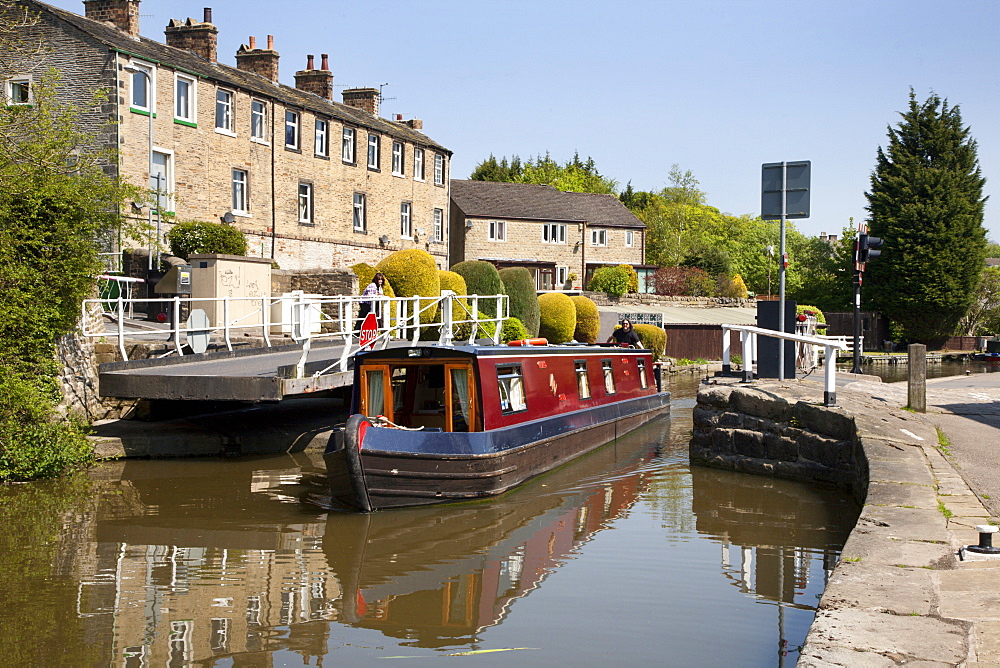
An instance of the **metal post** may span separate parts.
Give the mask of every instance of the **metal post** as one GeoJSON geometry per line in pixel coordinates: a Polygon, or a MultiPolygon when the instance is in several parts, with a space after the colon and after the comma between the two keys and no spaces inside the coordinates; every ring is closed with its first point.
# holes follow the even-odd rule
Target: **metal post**
{"type": "Polygon", "coordinates": [[[853,364],[852,373],[857,374],[862,373],[860,365],[861,363],[861,346],[862,325],[860,313],[861,297],[862,274],[859,270],[855,270],[854,283],[854,307],[853,311],[854,321],[853,350],[853,364]]]}
{"type": "Polygon", "coordinates": [[[122,356],[122,361],[128,361],[128,358],[124,344],[124,307],[121,293],[119,292],[117,307],[118,330],[117,334],[119,350],[122,356]]]}
{"type": "MultiPolygon", "coordinates": [[[[786,230],[787,204],[787,163],[782,161],[782,183],[780,229],[779,254],[780,263],[779,268],[779,317],[778,328],[780,332],[785,333],[785,301],[786,279],[785,257],[786,251],[786,230]]],[[[778,381],[784,381],[785,341],[778,338],[778,381]]]]}
{"type": "Polygon", "coordinates": [[[175,343],[175,348],[179,356],[183,355],[180,339],[180,314],[181,298],[177,295],[175,295],[172,300],[172,305],[171,312],[172,330],[171,335],[175,343]]]}
{"type": "Polygon", "coordinates": [[[832,407],[836,406],[836,363],[835,365],[836,355],[835,348],[829,344],[824,347],[824,353],[826,361],[825,368],[824,405],[828,407],[832,407]],[[831,359],[834,360],[834,364],[829,363],[831,359]]]}
{"type": "Polygon", "coordinates": [[[755,352],[754,349],[754,334],[746,331],[741,331],[742,348],[744,356],[743,363],[744,382],[752,382],[753,378],[753,361],[755,352]]]}
{"type": "Polygon", "coordinates": [[[224,338],[228,350],[231,351],[232,347],[230,333],[229,304],[229,296],[227,295],[223,301],[223,317],[225,325],[224,326],[224,338]]]}
{"type": "Polygon", "coordinates": [[[722,375],[727,377],[731,375],[731,335],[731,331],[723,325],[722,330],[723,343],[722,362],[722,375]]]}

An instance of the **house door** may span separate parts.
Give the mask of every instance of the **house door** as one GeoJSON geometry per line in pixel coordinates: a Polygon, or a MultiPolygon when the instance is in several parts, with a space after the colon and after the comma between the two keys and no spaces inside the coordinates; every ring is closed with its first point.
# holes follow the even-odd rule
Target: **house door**
{"type": "Polygon", "coordinates": [[[555,267],[543,267],[538,269],[538,274],[537,285],[539,290],[553,290],[555,286],[555,267]]]}

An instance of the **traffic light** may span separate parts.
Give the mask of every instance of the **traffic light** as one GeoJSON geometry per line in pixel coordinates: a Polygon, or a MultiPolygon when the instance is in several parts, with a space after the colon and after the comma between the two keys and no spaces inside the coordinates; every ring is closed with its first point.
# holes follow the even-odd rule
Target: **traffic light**
{"type": "Polygon", "coordinates": [[[882,238],[871,236],[866,233],[859,234],[858,247],[858,262],[862,264],[881,255],[880,249],[884,242],[882,238]]]}

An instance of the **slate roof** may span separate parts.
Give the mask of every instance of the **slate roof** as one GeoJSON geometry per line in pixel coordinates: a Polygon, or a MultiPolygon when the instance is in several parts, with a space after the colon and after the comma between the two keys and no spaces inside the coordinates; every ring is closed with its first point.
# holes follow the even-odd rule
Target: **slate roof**
{"type": "Polygon", "coordinates": [[[584,222],[589,226],[632,228],[640,229],[647,227],[613,195],[589,193],[561,192],[551,186],[453,179],[451,183],[451,198],[467,217],[485,217],[509,219],[568,222],[584,222]]]}
{"type": "Polygon", "coordinates": [[[220,63],[213,63],[189,51],[173,47],[141,36],[135,38],[107,24],[34,0],[24,0],[24,4],[29,4],[99,41],[114,50],[200,76],[218,83],[282,102],[288,105],[331,117],[351,125],[360,126],[436,149],[451,155],[450,150],[435,142],[422,133],[407,126],[374,116],[354,107],[331,101],[317,95],[282,84],[273,82],[262,76],[220,63]]]}

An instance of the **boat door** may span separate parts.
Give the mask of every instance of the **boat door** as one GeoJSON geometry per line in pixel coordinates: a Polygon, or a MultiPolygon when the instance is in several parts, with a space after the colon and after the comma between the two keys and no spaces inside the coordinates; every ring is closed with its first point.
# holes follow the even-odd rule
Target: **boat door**
{"type": "Polygon", "coordinates": [[[476,431],[476,417],[478,412],[475,403],[475,396],[472,367],[468,364],[445,364],[446,396],[446,431],[453,432],[463,432],[476,431]]]}
{"type": "Polygon", "coordinates": [[[382,416],[398,425],[413,428],[436,428],[450,432],[477,431],[478,411],[473,370],[469,362],[418,362],[402,361],[397,363],[363,365],[360,375],[360,412],[369,417],[382,416]]]}

